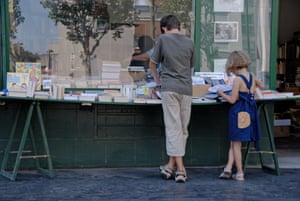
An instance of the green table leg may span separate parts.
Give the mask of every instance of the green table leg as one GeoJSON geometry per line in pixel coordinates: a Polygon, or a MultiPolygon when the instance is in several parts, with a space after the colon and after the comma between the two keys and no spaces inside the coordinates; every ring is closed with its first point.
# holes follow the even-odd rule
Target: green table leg
{"type": "MultiPolygon", "coordinates": [[[[1,172],[3,176],[4,176],[14,181],[16,178],[18,169],[19,169],[20,162],[22,154],[26,140],[30,123],[32,117],[32,113],[34,108],[35,103],[33,102],[30,106],[28,110],[26,119],[25,123],[21,137],[21,139],[18,150],[15,162],[13,169],[13,170],[11,173],[4,170],[4,168],[2,172],[1,172]]],[[[6,150],[7,151],[9,151],[8,147],[6,150]]]]}
{"type": "MultiPolygon", "coordinates": [[[[266,104],[264,104],[263,107],[264,115],[266,119],[266,124],[267,128],[268,138],[271,148],[272,155],[275,168],[276,169],[274,169],[277,175],[280,175],[280,171],[278,161],[277,154],[274,141],[274,134],[273,136],[270,120],[268,114],[268,112],[266,108],[266,104]]],[[[267,166],[263,166],[264,168],[269,169],[271,169],[267,166]]]]}
{"type": "Polygon", "coordinates": [[[255,144],[252,142],[248,142],[244,156],[243,165],[243,170],[246,171],[246,168],[248,160],[249,153],[254,153],[259,154],[259,158],[260,160],[261,166],[263,169],[270,170],[276,173],[276,175],[280,175],[280,171],[278,162],[276,150],[274,140],[273,134],[272,133],[271,122],[268,115],[267,106],[265,103],[261,103],[263,104],[259,105],[258,110],[259,116],[263,115],[264,121],[267,129],[267,135],[270,146],[271,151],[265,151],[258,149],[258,151],[251,151],[251,143],[255,144]],[[272,156],[273,162],[275,167],[273,168],[270,167],[264,164],[262,154],[271,154],[272,156]]]}
{"type": "Polygon", "coordinates": [[[5,167],[6,169],[9,153],[11,149],[12,144],[16,130],[17,124],[20,117],[20,112],[22,108],[20,105],[17,110],[16,116],[13,124],[12,127],[9,137],[7,145],[5,149],[1,165],[1,173],[2,175],[6,175],[6,174],[5,167]]]}
{"type": "Polygon", "coordinates": [[[13,169],[12,171],[6,171],[8,156],[11,149],[12,144],[15,134],[18,121],[20,117],[20,113],[21,107],[18,109],[16,117],[12,127],[10,135],[7,146],[5,150],[4,155],[1,166],[1,175],[8,178],[13,181],[15,180],[17,175],[21,160],[21,159],[30,158],[36,159],[36,165],[38,169],[41,173],[45,174],[50,177],[54,177],[54,172],[51,158],[45,130],[41,111],[40,106],[40,102],[32,101],[27,112],[26,118],[19,145],[13,169]],[[36,145],[31,125],[32,115],[35,108],[37,113],[38,118],[38,122],[40,127],[44,147],[46,154],[38,156],[37,151],[36,145]],[[22,156],[24,148],[28,134],[30,131],[32,145],[34,153],[34,156],[22,156]],[[44,169],[40,167],[39,158],[47,158],[48,164],[48,170],[44,169]]]}
{"type": "Polygon", "coordinates": [[[54,177],[54,174],[52,161],[49,149],[47,138],[44,126],[44,122],[43,120],[41,111],[40,107],[40,103],[38,102],[36,107],[37,111],[38,118],[41,131],[44,147],[47,156],[48,166],[48,170],[47,170],[40,168],[39,169],[42,173],[46,174],[50,177],[54,177]]]}

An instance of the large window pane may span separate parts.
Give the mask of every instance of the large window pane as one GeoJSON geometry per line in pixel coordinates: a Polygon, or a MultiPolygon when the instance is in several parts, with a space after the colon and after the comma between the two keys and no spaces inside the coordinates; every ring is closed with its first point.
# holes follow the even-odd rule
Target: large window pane
{"type": "MultiPolygon", "coordinates": [[[[127,70],[128,65],[130,65],[133,53],[138,53],[150,49],[153,44],[147,43],[147,47],[142,47],[140,41],[146,46],[146,39],[150,39],[153,43],[160,32],[159,21],[162,16],[168,14],[176,14],[182,22],[182,32],[188,36],[193,37],[193,1],[189,0],[70,0],[11,0],[11,5],[14,9],[10,9],[11,40],[10,71],[16,71],[16,62],[36,62],[41,63],[41,73],[45,76],[51,76],[57,79],[63,77],[63,81],[70,80],[70,84],[74,87],[78,86],[83,87],[96,87],[100,82],[116,80],[120,80],[124,82],[133,81],[137,78],[129,74],[127,70]],[[120,74],[118,75],[111,73],[103,73],[108,68],[114,69],[119,66],[120,74]],[[92,80],[90,83],[83,80],[92,80]],[[141,36],[146,36],[141,40],[141,36]]],[[[141,79],[147,78],[143,74],[141,79]]],[[[147,72],[147,65],[145,69],[147,72]]]]}
{"type": "Polygon", "coordinates": [[[203,0],[199,1],[201,9],[199,10],[201,13],[200,18],[200,30],[200,71],[208,71],[212,72],[217,71],[225,71],[224,64],[229,53],[235,50],[243,50],[247,51],[252,61],[252,64],[249,70],[257,74],[260,78],[264,80],[265,84],[269,83],[270,39],[270,22],[271,0],[236,0],[232,1],[216,0],[203,0]]]}

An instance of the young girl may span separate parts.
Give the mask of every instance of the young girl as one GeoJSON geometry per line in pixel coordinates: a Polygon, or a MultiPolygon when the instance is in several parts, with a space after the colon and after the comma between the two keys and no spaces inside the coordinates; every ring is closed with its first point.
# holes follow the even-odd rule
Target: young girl
{"type": "Polygon", "coordinates": [[[258,141],[260,138],[260,128],[256,102],[254,98],[255,89],[258,88],[262,89],[264,86],[263,82],[259,80],[256,76],[248,71],[248,67],[251,62],[247,54],[242,51],[234,51],[229,56],[227,60],[226,67],[227,73],[232,73],[236,76],[233,81],[233,87],[231,95],[226,95],[223,91],[219,90],[216,92],[232,105],[229,111],[229,130],[230,148],[228,154],[228,160],[223,172],[220,174],[219,178],[224,179],[228,179],[232,178],[240,181],[244,181],[244,175],[242,167],[242,157],[241,146],[243,141],[258,141]],[[237,173],[232,175],[232,168],[235,163],[237,173]]]}

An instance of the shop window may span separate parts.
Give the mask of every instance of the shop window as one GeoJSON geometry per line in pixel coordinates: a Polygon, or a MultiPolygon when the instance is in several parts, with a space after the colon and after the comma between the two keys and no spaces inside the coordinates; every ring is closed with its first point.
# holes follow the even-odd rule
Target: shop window
{"type": "Polygon", "coordinates": [[[137,79],[146,79],[147,71],[145,66],[145,75],[138,77],[131,75],[128,70],[133,54],[149,50],[153,45],[160,32],[159,23],[161,16],[168,14],[176,14],[182,22],[182,32],[190,37],[193,37],[194,14],[193,9],[193,1],[187,0],[81,0],[11,0],[9,4],[10,28],[10,72],[25,71],[23,67],[27,65],[34,65],[38,68],[36,72],[42,88],[44,79],[63,83],[70,87],[97,87],[105,82],[131,82],[137,79]],[[140,37],[144,37],[143,41],[139,42],[140,37]],[[140,48],[141,43],[145,46],[140,48]]]}
{"type": "Polygon", "coordinates": [[[267,87],[269,82],[270,58],[270,33],[271,5],[272,1],[270,0],[263,1],[259,0],[242,0],[226,1],[222,0],[206,1],[199,1],[199,7],[197,12],[200,12],[200,19],[199,44],[200,48],[199,57],[199,63],[200,71],[218,72],[220,71],[225,72],[225,65],[226,59],[230,52],[237,50],[242,50],[247,51],[252,61],[252,65],[250,67],[250,71],[256,73],[265,83],[267,87]]]}

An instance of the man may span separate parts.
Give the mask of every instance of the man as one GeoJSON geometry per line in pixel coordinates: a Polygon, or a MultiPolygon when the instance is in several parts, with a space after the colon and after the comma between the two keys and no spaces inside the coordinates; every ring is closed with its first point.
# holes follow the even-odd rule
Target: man
{"type": "Polygon", "coordinates": [[[172,15],[169,15],[162,18],[160,22],[161,30],[163,34],[159,37],[155,45],[153,53],[150,60],[150,67],[154,80],[157,84],[161,84],[162,103],[164,119],[166,139],[166,149],[169,160],[167,164],[159,167],[163,178],[168,179],[175,177],[175,182],[185,182],[187,178],[186,170],[183,162],[183,158],[185,154],[186,144],[188,136],[188,126],[190,118],[192,97],[192,71],[195,64],[194,47],[193,41],[180,33],[180,23],[176,16],[172,15]],[[156,70],[156,65],[161,62],[162,69],[160,77],[156,70]]]}

